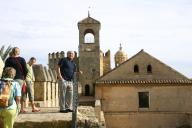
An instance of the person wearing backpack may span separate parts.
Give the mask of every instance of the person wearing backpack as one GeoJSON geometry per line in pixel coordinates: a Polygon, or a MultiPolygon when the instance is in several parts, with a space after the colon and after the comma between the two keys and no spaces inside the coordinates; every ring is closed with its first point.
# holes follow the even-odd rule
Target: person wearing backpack
{"type": "MultiPolygon", "coordinates": [[[[20,49],[18,47],[14,47],[11,52],[10,58],[9,56],[5,62],[5,66],[4,69],[7,67],[12,67],[16,70],[16,74],[14,80],[18,82],[21,87],[21,90],[25,87],[26,87],[25,82],[26,77],[28,72],[27,67],[27,66],[26,62],[24,58],[20,56],[20,49]]],[[[23,104],[24,100],[24,97],[26,92],[21,91],[21,109],[23,104]]],[[[22,111],[22,110],[19,112],[23,113],[26,111],[22,111]]]]}
{"type": "Polygon", "coordinates": [[[4,125],[2,126],[0,126],[2,128],[13,128],[13,125],[16,118],[19,112],[18,106],[19,106],[21,94],[21,89],[19,83],[13,80],[15,76],[16,72],[16,70],[14,68],[10,67],[6,67],[3,72],[2,77],[0,81],[0,114],[0,118],[1,118],[3,122],[0,122],[0,125],[4,125]],[[5,95],[8,95],[7,98],[5,98],[5,95]],[[1,95],[4,94],[3,96],[1,95]],[[6,90],[5,88],[6,86],[6,90]]]}

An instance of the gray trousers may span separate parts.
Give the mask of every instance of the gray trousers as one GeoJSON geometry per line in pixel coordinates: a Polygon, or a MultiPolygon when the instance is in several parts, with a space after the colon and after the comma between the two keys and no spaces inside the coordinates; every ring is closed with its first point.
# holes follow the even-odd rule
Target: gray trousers
{"type": "Polygon", "coordinates": [[[59,91],[59,104],[60,110],[64,110],[69,109],[73,110],[72,106],[73,96],[73,82],[64,80],[60,80],[58,81],[59,91]]]}
{"type": "Polygon", "coordinates": [[[28,93],[28,95],[29,101],[32,102],[34,101],[34,95],[33,82],[31,81],[26,81],[27,91],[27,93],[26,93],[24,98],[26,99],[28,93]]]}

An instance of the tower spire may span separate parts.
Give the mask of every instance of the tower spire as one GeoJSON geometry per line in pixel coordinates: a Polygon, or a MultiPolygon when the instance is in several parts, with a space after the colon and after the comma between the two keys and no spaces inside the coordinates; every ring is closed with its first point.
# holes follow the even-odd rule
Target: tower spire
{"type": "Polygon", "coordinates": [[[88,17],[90,17],[90,12],[88,10],[88,17]]]}
{"type": "Polygon", "coordinates": [[[120,50],[122,50],[122,47],[120,42],[120,48],[119,46],[120,50]]]}
{"type": "Polygon", "coordinates": [[[88,8],[88,17],[90,17],[90,5],[88,8]]]}

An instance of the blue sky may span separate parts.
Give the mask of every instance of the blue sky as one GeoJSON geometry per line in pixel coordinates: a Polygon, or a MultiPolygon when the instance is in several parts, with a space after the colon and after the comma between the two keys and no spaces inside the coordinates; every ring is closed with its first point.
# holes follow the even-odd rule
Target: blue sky
{"type": "Polygon", "coordinates": [[[47,66],[48,61],[48,53],[57,52],[57,51],[78,50],[78,33],[77,22],[87,17],[88,8],[90,7],[90,15],[101,22],[100,39],[101,50],[105,52],[110,48],[113,62],[113,57],[115,53],[119,48],[119,44],[121,43],[124,51],[128,54],[128,58],[134,55],[142,49],[186,76],[192,79],[192,1],[190,0],[104,0],[57,0],[0,0],[0,45],[11,45],[20,47],[22,56],[27,60],[32,56],[34,56],[39,60],[37,62],[47,66]]]}

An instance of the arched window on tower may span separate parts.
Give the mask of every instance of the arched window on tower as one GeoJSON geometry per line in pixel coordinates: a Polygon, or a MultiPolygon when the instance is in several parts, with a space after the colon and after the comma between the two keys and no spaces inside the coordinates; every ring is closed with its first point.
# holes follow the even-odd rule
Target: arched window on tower
{"type": "Polygon", "coordinates": [[[139,67],[136,63],[136,65],[134,65],[134,73],[139,73],[139,67]]]}
{"type": "Polygon", "coordinates": [[[94,35],[91,33],[87,33],[86,35],[85,33],[84,42],[87,43],[94,43],[95,42],[94,35]]]}
{"type": "Polygon", "coordinates": [[[149,64],[147,67],[147,73],[152,73],[152,66],[149,64]]]}

